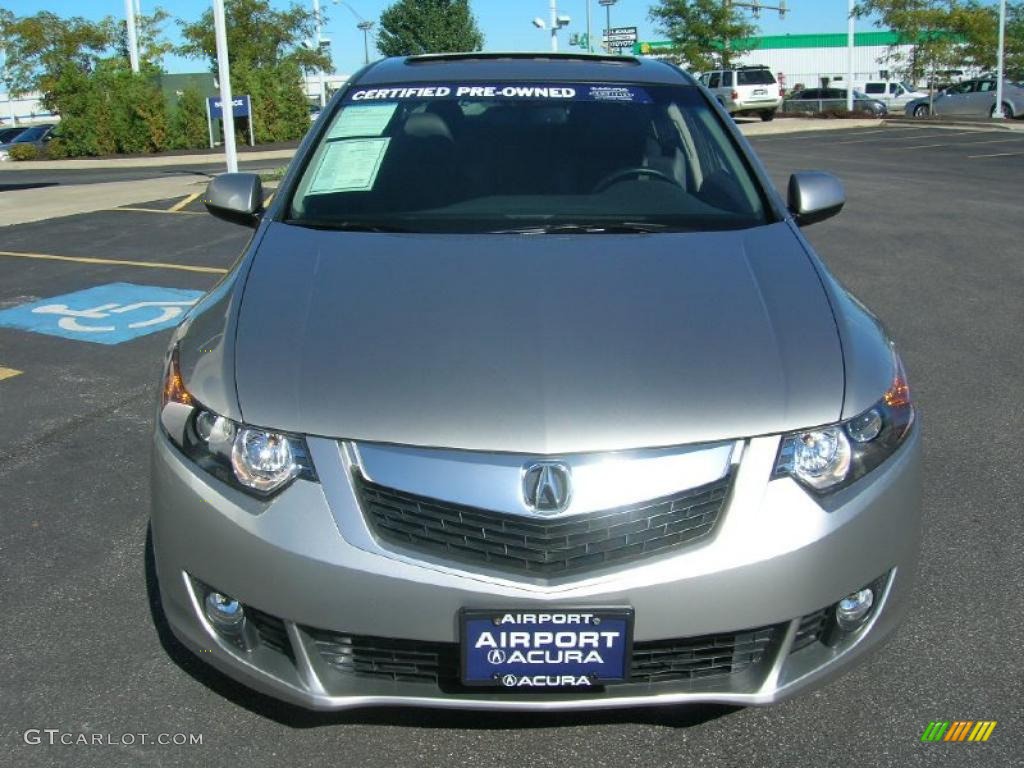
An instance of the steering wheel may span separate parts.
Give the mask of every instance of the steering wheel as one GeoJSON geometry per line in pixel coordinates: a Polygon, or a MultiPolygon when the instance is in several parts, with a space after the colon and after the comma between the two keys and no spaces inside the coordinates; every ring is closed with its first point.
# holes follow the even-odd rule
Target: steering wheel
{"type": "Polygon", "coordinates": [[[677,181],[661,171],[652,168],[644,167],[635,167],[618,170],[607,175],[598,181],[594,186],[592,192],[597,193],[602,192],[611,186],[621,181],[631,177],[649,177],[656,180],[679,186],[677,181]]]}

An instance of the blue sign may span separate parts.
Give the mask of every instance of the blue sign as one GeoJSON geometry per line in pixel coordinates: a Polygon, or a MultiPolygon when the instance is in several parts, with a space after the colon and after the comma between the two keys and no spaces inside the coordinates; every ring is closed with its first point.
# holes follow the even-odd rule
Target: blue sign
{"type": "Polygon", "coordinates": [[[631,644],[631,610],[582,609],[577,611],[497,612],[470,610],[462,613],[462,680],[465,685],[496,686],[521,690],[545,688],[589,688],[628,680],[628,656],[631,644]]]}
{"type": "Polygon", "coordinates": [[[41,300],[0,311],[0,326],[95,343],[115,345],[137,337],[174,327],[190,307],[205,293],[201,291],[122,283],[113,283],[41,300]]]}
{"type": "MultiPolygon", "coordinates": [[[[248,95],[243,95],[232,98],[232,113],[234,117],[249,117],[251,113],[251,97],[248,95]]],[[[219,119],[223,117],[222,99],[218,97],[210,97],[207,99],[210,117],[213,119],[219,119]]]]}

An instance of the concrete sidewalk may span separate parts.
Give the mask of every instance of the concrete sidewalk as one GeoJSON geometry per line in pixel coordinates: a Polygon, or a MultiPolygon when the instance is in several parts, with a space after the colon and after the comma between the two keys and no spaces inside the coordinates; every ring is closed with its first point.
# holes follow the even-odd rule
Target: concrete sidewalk
{"type": "Polygon", "coordinates": [[[119,182],[107,182],[84,185],[50,186],[4,192],[0,197],[0,227],[59,217],[102,210],[154,200],[160,200],[202,191],[209,180],[209,176],[197,174],[182,174],[165,178],[119,182]]]}
{"type": "MultiPolygon", "coordinates": [[[[114,168],[162,167],[171,166],[205,165],[213,163],[224,163],[224,152],[217,153],[137,156],[127,157],[29,161],[8,161],[0,163],[0,172],[27,170],[80,170],[114,168]]],[[[284,165],[292,156],[296,149],[278,149],[265,151],[239,152],[238,157],[239,162],[262,161],[280,161],[284,165]]]]}

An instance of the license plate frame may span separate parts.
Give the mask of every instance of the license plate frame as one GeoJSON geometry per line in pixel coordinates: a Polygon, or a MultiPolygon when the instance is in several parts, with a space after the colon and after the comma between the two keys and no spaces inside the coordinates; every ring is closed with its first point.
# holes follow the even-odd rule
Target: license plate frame
{"type": "Polygon", "coordinates": [[[468,687],[499,688],[529,692],[541,692],[545,690],[598,690],[606,685],[629,683],[633,641],[634,610],[627,607],[588,607],[577,608],[509,609],[461,609],[458,618],[461,684],[468,687]],[[541,662],[536,655],[528,656],[527,651],[549,652],[541,662]],[[567,651],[579,652],[579,656],[564,660],[567,651]],[[485,628],[492,633],[488,640],[482,640],[485,628]],[[522,632],[529,636],[526,647],[522,643],[522,632]],[[596,662],[590,651],[595,651],[602,661],[596,662]],[[562,636],[549,639],[544,635],[557,633],[562,636]],[[518,638],[511,638],[510,632],[520,633],[518,638]],[[576,638],[571,644],[567,635],[576,638]],[[609,633],[618,633],[616,637],[609,637],[609,633]],[[593,634],[597,633],[595,649],[593,634]],[[558,661],[547,661],[556,656],[558,661]]]}

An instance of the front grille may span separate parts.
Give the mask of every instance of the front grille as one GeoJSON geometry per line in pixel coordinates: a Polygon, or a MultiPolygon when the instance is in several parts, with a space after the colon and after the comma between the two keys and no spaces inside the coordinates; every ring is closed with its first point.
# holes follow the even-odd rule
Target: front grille
{"type": "Polygon", "coordinates": [[[433,682],[456,680],[459,676],[459,655],[457,643],[422,642],[411,640],[349,635],[314,629],[306,629],[323,658],[332,667],[342,672],[396,681],[433,682]]]}
{"type": "Polygon", "coordinates": [[[284,623],[281,619],[245,605],[245,615],[255,628],[261,644],[271,648],[293,659],[293,650],[284,623]]]}
{"type": "MultiPolygon", "coordinates": [[[[455,643],[423,642],[401,639],[352,635],[324,630],[305,628],[323,659],[331,668],[346,674],[394,681],[431,682],[447,689],[459,687],[459,646],[455,643]]],[[[635,643],[630,662],[630,683],[684,682],[737,674],[758,664],[775,636],[777,627],[765,627],[741,632],[635,643]]]]}
{"type": "Polygon", "coordinates": [[[484,564],[497,569],[543,577],[558,576],[641,559],[688,544],[708,535],[715,525],[729,491],[731,475],[704,486],[638,504],[563,518],[548,519],[501,513],[409,494],[372,483],[358,475],[353,479],[366,518],[378,538],[409,549],[465,563],[484,564]]]}
{"type": "Polygon", "coordinates": [[[824,608],[801,617],[790,651],[795,652],[809,646],[823,638],[829,608],[824,608]]]}
{"type": "Polygon", "coordinates": [[[774,626],[745,632],[683,639],[674,641],[635,642],[631,662],[631,679],[635,682],[654,682],[688,680],[738,673],[760,662],[774,635],[774,626]]]}

